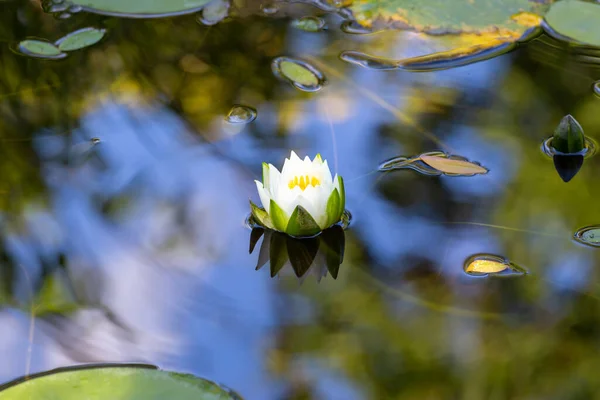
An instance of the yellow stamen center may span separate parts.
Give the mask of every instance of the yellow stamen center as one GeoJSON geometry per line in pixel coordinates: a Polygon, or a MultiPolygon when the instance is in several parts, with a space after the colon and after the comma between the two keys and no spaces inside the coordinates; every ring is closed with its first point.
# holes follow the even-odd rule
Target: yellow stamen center
{"type": "Polygon", "coordinates": [[[294,189],[297,185],[303,192],[310,184],[314,187],[318,186],[321,183],[319,179],[313,176],[306,175],[304,176],[299,176],[301,177],[296,176],[292,179],[289,181],[288,186],[290,189],[294,189]]]}

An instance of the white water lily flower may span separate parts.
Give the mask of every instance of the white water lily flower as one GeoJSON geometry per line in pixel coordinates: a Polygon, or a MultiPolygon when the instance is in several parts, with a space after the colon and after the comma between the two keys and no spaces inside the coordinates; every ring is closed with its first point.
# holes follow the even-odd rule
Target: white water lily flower
{"type": "Polygon", "coordinates": [[[265,227],[299,237],[315,235],[340,221],[345,207],[345,192],[342,178],[337,175],[333,179],[327,163],[318,154],[312,161],[307,157],[302,161],[292,150],[290,158],[285,161],[281,172],[271,164],[263,163],[263,182],[255,181],[264,210],[251,203],[252,214],[257,221],[265,227]]]}

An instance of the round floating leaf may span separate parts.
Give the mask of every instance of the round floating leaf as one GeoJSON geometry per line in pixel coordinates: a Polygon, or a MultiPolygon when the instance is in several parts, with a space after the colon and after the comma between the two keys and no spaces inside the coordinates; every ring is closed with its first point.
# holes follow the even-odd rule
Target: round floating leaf
{"type": "Polygon", "coordinates": [[[426,0],[354,0],[350,7],[359,24],[369,27],[375,25],[389,25],[402,29],[408,29],[435,34],[452,33],[494,33],[500,36],[510,35],[520,36],[528,29],[539,24],[541,20],[540,16],[547,10],[547,6],[552,0],[426,0]]]}
{"type": "Polygon", "coordinates": [[[575,233],[574,238],[581,243],[594,247],[600,247],[600,226],[591,226],[585,227],[580,229],[575,233]]]}
{"type": "Polygon", "coordinates": [[[20,42],[17,47],[20,52],[25,55],[42,58],[51,59],[58,59],[66,57],[66,54],[62,52],[59,48],[52,43],[46,41],[33,39],[28,39],[20,42]]]}
{"type": "Polygon", "coordinates": [[[304,86],[315,86],[319,84],[319,80],[311,71],[304,67],[296,63],[291,62],[287,61],[282,61],[280,67],[282,74],[292,81],[300,84],[304,86]]]}
{"type": "Polygon", "coordinates": [[[594,46],[600,46],[600,31],[599,27],[600,15],[600,4],[575,0],[563,0],[553,4],[546,16],[545,19],[549,33],[558,36],[594,46]]]}
{"type": "Polygon", "coordinates": [[[108,0],[70,0],[75,5],[83,6],[84,10],[101,14],[137,18],[148,18],[191,13],[199,10],[211,0],[108,0]]]}
{"type": "Polygon", "coordinates": [[[0,392],[0,400],[22,400],[26,399],[47,400],[161,400],[165,399],[182,400],[234,400],[240,397],[214,383],[191,375],[169,372],[141,366],[103,365],[66,368],[57,370],[20,380],[5,386],[0,392]]]}
{"type": "Polygon", "coordinates": [[[60,39],[55,43],[61,51],[75,51],[95,44],[102,40],[106,33],[106,29],[99,29],[91,27],[87,28],[81,29],[67,35],[60,39]]]}

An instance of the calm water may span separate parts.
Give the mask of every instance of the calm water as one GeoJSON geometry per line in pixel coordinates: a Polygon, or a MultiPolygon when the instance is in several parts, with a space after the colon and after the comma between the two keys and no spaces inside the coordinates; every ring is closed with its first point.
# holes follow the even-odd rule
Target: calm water
{"type": "MultiPolygon", "coordinates": [[[[544,36],[504,56],[454,69],[421,73],[370,69],[338,59],[341,51],[361,51],[397,59],[429,53],[437,48],[435,39],[395,31],[363,36],[340,31],[341,18],[298,5],[272,13],[273,6],[249,3],[242,17],[207,26],[198,22],[198,14],[148,20],[134,20],[79,13],[63,21],[43,12],[35,1],[0,1],[0,278],[0,382],[30,373],[81,363],[142,361],[175,371],[190,372],[228,385],[247,399],[599,399],[600,301],[599,252],[571,239],[579,228],[600,223],[600,157],[588,157],[578,175],[565,184],[540,146],[565,114],[574,114],[590,137],[600,137],[600,102],[592,87],[600,77],[598,58],[544,36]],[[353,215],[352,225],[333,241],[344,248],[344,263],[332,272],[318,256],[311,269],[296,260],[302,249],[288,250],[292,259],[272,279],[269,264],[256,270],[263,236],[250,255],[251,231],[246,225],[250,199],[259,202],[253,180],[259,179],[263,160],[279,167],[292,149],[302,156],[320,153],[346,181],[347,208],[353,215]],[[393,157],[443,150],[483,164],[491,172],[470,177],[430,176],[408,169],[378,173],[379,164],[393,157]],[[68,33],[90,26],[106,28],[106,38],[61,60],[45,60],[15,53],[15,43],[30,36],[56,41],[68,33]],[[281,56],[302,59],[323,73],[326,84],[317,92],[304,92],[273,75],[272,60],[281,56]],[[472,277],[463,272],[463,262],[480,253],[493,253],[529,272],[503,277],[472,277]],[[328,29],[315,32],[303,31],[289,17],[323,15],[328,29]]],[[[271,247],[283,241],[269,236],[271,247]]],[[[319,20],[305,23],[320,30],[319,20]]]]}

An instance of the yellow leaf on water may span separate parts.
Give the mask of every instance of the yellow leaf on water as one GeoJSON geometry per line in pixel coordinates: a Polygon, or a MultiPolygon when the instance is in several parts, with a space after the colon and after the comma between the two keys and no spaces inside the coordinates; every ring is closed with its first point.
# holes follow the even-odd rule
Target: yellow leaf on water
{"type": "Polygon", "coordinates": [[[470,273],[480,273],[485,274],[496,273],[501,272],[509,268],[508,264],[490,260],[477,259],[470,263],[465,270],[465,272],[470,273]]]}
{"type": "Polygon", "coordinates": [[[428,165],[446,174],[465,175],[487,174],[490,171],[488,169],[480,165],[467,161],[457,159],[427,155],[421,155],[420,159],[428,165]]]}

